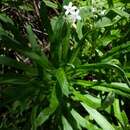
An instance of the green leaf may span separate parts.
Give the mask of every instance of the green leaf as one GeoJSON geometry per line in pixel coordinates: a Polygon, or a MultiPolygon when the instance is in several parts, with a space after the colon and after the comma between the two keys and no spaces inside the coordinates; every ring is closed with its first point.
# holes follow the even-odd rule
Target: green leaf
{"type": "Polygon", "coordinates": [[[7,24],[9,24],[14,25],[14,24],[13,20],[6,15],[7,14],[1,13],[0,16],[0,20],[6,23],[7,24]]]}
{"type": "Polygon", "coordinates": [[[16,40],[15,41],[12,37],[8,36],[8,32],[7,34],[1,27],[0,29],[0,37],[2,38],[3,42],[3,44],[7,47],[13,49],[11,50],[15,50],[23,54],[33,60],[44,68],[52,68],[52,66],[50,62],[49,62],[47,57],[46,57],[44,53],[42,53],[42,56],[40,56],[34,52],[28,47],[26,45],[26,47],[21,43],[16,40]]]}
{"type": "Polygon", "coordinates": [[[46,28],[46,31],[48,35],[50,42],[52,39],[53,33],[50,21],[48,17],[48,13],[46,5],[44,1],[44,0],[41,1],[40,10],[40,14],[41,22],[43,26],[43,32],[46,28]]]}
{"type": "Polygon", "coordinates": [[[88,70],[99,69],[99,70],[104,68],[115,69],[118,71],[125,81],[130,88],[130,83],[123,69],[122,69],[118,66],[114,64],[106,63],[97,63],[95,64],[86,64],[78,66],[76,70],[78,72],[84,70],[86,72],[88,70]]]}
{"type": "Polygon", "coordinates": [[[119,103],[119,99],[115,99],[114,102],[113,106],[114,108],[114,114],[115,116],[123,126],[125,125],[122,117],[119,103]]]}
{"type": "Polygon", "coordinates": [[[96,110],[90,107],[86,104],[85,103],[81,103],[81,104],[85,109],[92,117],[98,124],[103,130],[115,130],[115,129],[106,119],[103,115],[102,115],[96,110]]]}
{"type": "Polygon", "coordinates": [[[127,85],[126,84],[124,85],[120,84],[120,85],[115,84],[117,83],[113,83],[109,84],[105,83],[92,82],[88,81],[90,82],[82,80],[77,80],[77,82],[74,82],[74,84],[81,85],[82,88],[82,86],[89,89],[91,89],[89,88],[96,90],[108,92],[113,92],[119,95],[124,96],[128,98],[130,98],[130,90],[127,85]],[[126,85],[127,87],[123,87],[126,85]]]}
{"type": "Polygon", "coordinates": [[[51,94],[50,103],[48,107],[43,109],[38,115],[36,119],[36,125],[38,126],[42,125],[45,121],[49,119],[50,116],[54,113],[57,108],[59,103],[58,102],[56,95],[55,88],[53,88],[53,90],[51,94]]]}
{"type": "Polygon", "coordinates": [[[113,0],[107,0],[108,4],[110,8],[113,7],[113,0]]]}
{"type": "Polygon", "coordinates": [[[100,47],[101,46],[106,46],[114,40],[116,38],[114,36],[106,35],[108,36],[104,36],[97,40],[98,43],[96,44],[100,47]]]}
{"type": "Polygon", "coordinates": [[[75,39],[78,44],[77,46],[73,51],[71,56],[70,57],[69,64],[73,64],[77,58],[80,52],[80,51],[84,44],[83,44],[85,41],[86,37],[89,33],[90,32],[86,32],[80,40],[77,33],[75,30],[73,30],[74,36],[75,39]]]}
{"type": "Polygon", "coordinates": [[[68,97],[70,93],[69,90],[70,85],[69,84],[66,77],[64,70],[61,68],[59,68],[56,72],[56,77],[59,84],[61,88],[63,94],[68,97]]]}
{"type": "Polygon", "coordinates": [[[108,84],[108,83],[93,82],[89,81],[82,80],[78,80],[75,82],[73,83],[79,85],[82,87],[83,86],[85,88],[97,90],[102,91],[109,92],[113,92],[119,95],[126,96],[124,97],[130,98],[130,88],[127,88],[129,87],[125,84],[126,85],[118,84],[118,85],[115,83],[108,84]]]}
{"type": "Polygon", "coordinates": [[[34,9],[32,5],[33,4],[26,3],[19,6],[19,8],[23,11],[34,11],[34,9]]]}
{"type": "Polygon", "coordinates": [[[54,9],[58,9],[58,7],[57,3],[52,2],[48,0],[42,0],[45,2],[46,6],[47,6],[54,9]]]}
{"type": "Polygon", "coordinates": [[[10,33],[7,33],[4,29],[0,27],[0,37],[2,41],[2,42],[6,47],[11,48],[17,50],[21,50],[21,49],[25,50],[26,49],[27,51],[27,44],[25,47],[25,44],[23,44],[16,40],[12,37],[8,34],[10,33]]]}
{"type": "Polygon", "coordinates": [[[10,58],[6,56],[0,56],[0,64],[13,67],[21,70],[26,70],[27,71],[31,69],[31,66],[25,64],[17,61],[17,60],[10,58]]]}
{"type": "Polygon", "coordinates": [[[121,113],[123,121],[126,127],[127,125],[128,127],[129,122],[128,118],[124,110],[121,112],[121,113]]]}
{"type": "Polygon", "coordinates": [[[66,34],[66,26],[64,29],[64,25],[65,23],[61,15],[57,20],[55,24],[54,31],[54,32],[58,32],[59,33],[54,33],[53,35],[53,39],[51,43],[51,58],[53,62],[56,67],[59,66],[62,59],[62,41],[64,38],[66,34]]]}
{"type": "Polygon", "coordinates": [[[37,42],[37,37],[32,30],[31,26],[29,25],[27,25],[27,28],[28,38],[31,45],[32,50],[36,52],[40,52],[40,49],[37,42]]]}
{"type": "Polygon", "coordinates": [[[14,35],[14,39],[18,40],[19,41],[23,44],[25,45],[25,39],[24,41],[23,37],[20,36],[20,31],[16,25],[17,24],[14,24],[13,20],[6,15],[7,14],[1,13],[0,16],[0,21],[2,21],[2,26],[5,30],[9,31],[14,35]]]}
{"type": "Polygon", "coordinates": [[[18,85],[25,85],[29,84],[30,80],[29,78],[24,75],[25,76],[22,76],[18,74],[10,74],[12,75],[8,74],[4,74],[0,75],[0,84],[5,84],[18,85]]]}
{"type": "Polygon", "coordinates": [[[54,19],[53,17],[53,20],[50,22],[54,22],[52,23],[53,27],[53,31],[55,32],[59,32],[58,33],[54,33],[52,42],[51,43],[51,58],[55,66],[57,67],[63,64],[64,61],[65,63],[68,59],[69,55],[68,56],[68,51],[70,47],[69,45],[70,37],[70,30],[71,32],[70,28],[71,30],[70,25],[71,27],[70,23],[67,23],[64,19],[62,15],[58,16],[60,17],[54,19]]]}
{"type": "Polygon", "coordinates": [[[107,17],[103,17],[103,18],[99,20],[96,24],[97,29],[98,28],[101,28],[111,26],[113,25],[112,21],[108,18],[107,17]]]}
{"type": "Polygon", "coordinates": [[[97,108],[101,107],[101,100],[88,94],[85,95],[81,94],[79,93],[81,92],[75,91],[73,93],[74,97],[73,95],[73,100],[74,100],[86,103],[87,105],[91,106],[91,107],[96,109],[97,108]]]}
{"type": "Polygon", "coordinates": [[[104,100],[103,99],[102,105],[102,109],[104,109],[108,107],[113,104],[115,97],[115,93],[111,92],[109,93],[108,94],[104,100]]]}
{"type": "Polygon", "coordinates": [[[110,9],[122,17],[124,17],[128,19],[129,19],[130,15],[130,14],[129,14],[126,12],[120,9],[114,8],[110,9]]]}
{"type": "Polygon", "coordinates": [[[63,130],[73,130],[73,129],[67,120],[64,116],[62,116],[62,120],[63,130]]]}
{"type": "Polygon", "coordinates": [[[36,122],[35,121],[38,108],[38,106],[34,106],[36,107],[32,108],[31,117],[31,123],[32,127],[31,130],[37,130],[36,122]]]}
{"type": "Polygon", "coordinates": [[[80,126],[84,128],[87,128],[89,130],[102,130],[95,125],[89,122],[88,120],[81,116],[78,112],[73,109],[72,108],[71,113],[72,115],[76,121],[79,126],[79,129],[83,130],[82,129],[81,127],[80,129],[80,126]]]}
{"type": "Polygon", "coordinates": [[[130,51],[130,44],[129,40],[126,44],[122,44],[118,46],[113,48],[108,52],[104,55],[103,56],[101,59],[102,62],[104,62],[111,59],[115,56],[120,54],[120,52],[124,50],[127,51],[125,50],[130,51]]]}
{"type": "Polygon", "coordinates": [[[26,56],[27,56],[31,59],[35,61],[36,61],[37,65],[38,64],[45,69],[53,69],[53,67],[51,63],[49,61],[45,54],[43,52],[42,56],[40,56],[34,52],[28,51],[21,51],[21,53],[22,53],[26,56]]]}

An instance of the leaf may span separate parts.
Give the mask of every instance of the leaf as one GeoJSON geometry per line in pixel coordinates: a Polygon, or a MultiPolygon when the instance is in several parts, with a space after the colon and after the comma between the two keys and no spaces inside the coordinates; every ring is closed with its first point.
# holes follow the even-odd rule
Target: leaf
{"type": "Polygon", "coordinates": [[[104,36],[99,39],[98,39],[97,43],[98,41],[97,45],[100,47],[101,46],[106,46],[114,40],[116,38],[114,36],[106,35],[108,36],[104,36]]]}
{"type": "Polygon", "coordinates": [[[113,25],[112,21],[108,18],[107,17],[103,17],[103,18],[98,21],[97,20],[96,26],[97,28],[101,28],[111,26],[113,25]]]}
{"type": "Polygon", "coordinates": [[[17,61],[17,60],[10,58],[6,56],[0,56],[0,64],[13,67],[21,70],[26,70],[27,71],[31,69],[32,69],[31,66],[25,64],[17,61]]]}
{"type": "Polygon", "coordinates": [[[6,23],[7,24],[9,24],[14,25],[14,24],[13,20],[6,15],[7,14],[1,13],[0,16],[0,20],[6,23]]]}
{"type": "Polygon", "coordinates": [[[19,85],[25,85],[29,84],[30,80],[29,78],[24,75],[25,76],[23,76],[16,74],[12,75],[11,73],[11,75],[7,74],[3,74],[1,75],[0,76],[0,84],[6,84],[19,85]]]}
{"type": "Polygon", "coordinates": [[[57,3],[52,2],[48,0],[42,0],[45,2],[46,6],[47,6],[54,9],[58,9],[58,7],[57,3]]]}
{"type": "Polygon", "coordinates": [[[31,117],[31,123],[32,127],[31,130],[37,130],[36,122],[35,121],[38,108],[38,106],[34,106],[36,107],[32,108],[31,117]]]}
{"type": "Polygon", "coordinates": [[[53,35],[53,39],[51,43],[51,58],[53,62],[56,67],[60,66],[60,65],[62,58],[62,40],[65,38],[66,34],[66,30],[67,26],[63,26],[65,25],[65,23],[62,16],[60,16],[57,20],[56,18],[56,22],[54,28],[54,32],[58,32],[59,33],[54,33],[53,35]]]}
{"type": "Polygon", "coordinates": [[[15,41],[12,37],[8,36],[8,32],[7,34],[1,27],[0,30],[0,37],[2,38],[3,42],[3,44],[7,47],[17,51],[23,54],[33,60],[44,68],[53,68],[51,64],[48,60],[48,58],[44,55],[46,54],[42,53],[42,56],[40,56],[34,52],[28,47],[26,45],[26,47],[21,43],[16,40],[15,41]]]}
{"type": "MultiPolygon", "coordinates": [[[[72,108],[71,113],[72,115],[76,121],[79,126],[83,127],[83,128],[87,128],[89,130],[102,130],[99,128],[95,125],[91,123],[86,119],[79,114],[78,112],[73,109],[72,108]]],[[[81,130],[83,129],[81,127],[81,130]]],[[[80,129],[80,127],[78,128],[80,129]]]]}
{"type": "Polygon", "coordinates": [[[40,49],[37,42],[37,37],[32,30],[32,27],[29,25],[27,25],[27,28],[28,38],[31,45],[32,50],[36,52],[40,52],[40,49]]]}
{"type": "Polygon", "coordinates": [[[78,125],[82,126],[83,128],[87,128],[88,122],[85,118],[84,118],[77,112],[73,109],[72,108],[71,113],[72,115],[76,121],[78,125]]]}
{"type": "Polygon", "coordinates": [[[63,3],[63,5],[69,5],[67,4],[71,1],[69,0],[64,0],[63,3]]]}
{"type": "Polygon", "coordinates": [[[97,90],[102,91],[109,92],[113,92],[119,95],[126,96],[124,97],[130,98],[130,88],[128,88],[128,87],[125,83],[125,85],[120,84],[116,85],[116,83],[110,83],[112,84],[104,83],[92,82],[88,81],[90,82],[83,80],[78,80],[75,82],[72,83],[82,86],[81,87],[83,86],[85,88],[97,90]]]}
{"type": "Polygon", "coordinates": [[[43,52],[42,56],[40,56],[34,52],[29,51],[21,51],[21,54],[23,52],[24,55],[29,57],[31,59],[35,61],[36,61],[37,65],[38,64],[45,69],[53,69],[53,67],[51,63],[49,61],[45,54],[43,52]]]}
{"type": "Polygon", "coordinates": [[[104,109],[112,105],[114,101],[115,97],[115,93],[111,92],[109,93],[108,94],[105,98],[102,103],[102,108],[100,109],[104,109]]]}
{"type": "Polygon", "coordinates": [[[15,39],[19,41],[23,44],[25,45],[25,41],[20,35],[20,31],[16,25],[17,24],[14,24],[13,20],[6,15],[7,14],[1,13],[0,16],[0,21],[2,21],[2,27],[6,30],[11,32],[12,34],[13,32],[14,38],[15,39]]]}
{"type": "Polygon", "coordinates": [[[114,114],[115,116],[123,126],[125,125],[122,117],[119,103],[119,99],[115,99],[114,102],[113,106],[114,108],[114,114]]]}
{"type": "Polygon", "coordinates": [[[43,30],[45,30],[45,28],[48,35],[50,42],[52,40],[53,32],[50,21],[48,17],[48,13],[46,5],[44,1],[44,0],[41,1],[40,10],[40,14],[41,22],[43,26],[43,30]]]}
{"type": "Polygon", "coordinates": [[[85,44],[83,44],[85,41],[86,37],[89,33],[90,32],[86,32],[80,40],[78,37],[78,35],[76,31],[74,30],[73,29],[73,34],[75,39],[78,44],[77,46],[73,51],[71,56],[70,57],[69,64],[73,64],[77,58],[80,52],[80,50],[83,46],[85,44]]]}
{"type": "Polygon", "coordinates": [[[7,33],[4,29],[0,27],[0,37],[2,41],[2,42],[6,47],[11,48],[17,50],[21,50],[21,49],[25,50],[26,49],[27,51],[27,44],[26,46],[21,43],[18,41],[12,38],[9,34],[10,33],[7,33]]]}
{"type": "Polygon", "coordinates": [[[129,122],[128,118],[124,110],[121,112],[121,113],[123,121],[126,127],[127,125],[128,127],[129,122]]]}
{"type": "Polygon", "coordinates": [[[101,107],[101,100],[88,94],[85,95],[81,94],[79,93],[81,92],[75,91],[73,93],[74,97],[73,95],[73,100],[74,100],[86,103],[87,105],[91,106],[91,107],[96,109],[97,108],[101,107]]]}
{"type": "Polygon", "coordinates": [[[81,104],[85,109],[92,117],[98,124],[103,130],[115,130],[115,129],[106,119],[103,115],[102,115],[96,110],[90,107],[86,104],[85,103],[81,103],[81,104]]]}
{"type": "Polygon", "coordinates": [[[62,93],[66,96],[68,97],[70,93],[69,91],[69,87],[70,87],[65,74],[64,70],[61,68],[59,68],[56,72],[56,77],[59,84],[62,90],[62,93]]]}
{"type": "Polygon", "coordinates": [[[43,109],[38,115],[36,119],[36,125],[39,126],[43,124],[46,120],[48,120],[49,117],[54,113],[57,108],[59,103],[58,102],[55,91],[55,89],[54,87],[51,94],[50,103],[48,107],[43,109]]]}
{"type": "Polygon", "coordinates": [[[23,11],[29,11],[27,12],[31,11],[34,11],[33,6],[31,4],[27,3],[23,4],[18,7],[23,11]]]}
{"type": "Polygon", "coordinates": [[[67,120],[64,116],[62,116],[62,120],[63,130],[73,130],[73,129],[67,120]]]}
{"type": "Polygon", "coordinates": [[[71,27],[70,23],[67,23],[64,19],[62,15],[61,14],[58,18],[56,17],[53,18],[51,22],[52,24],[53,30],[54,32],[58,32],[59,33],[54,33],[52,42],[51,43],[51,58],[53,62],[53,64],[57,67],[58,67],[62,64],[66,62],[67,62],[68,58],[69,58],[68,51],[70,48],[69,44],[70,42],[70,34],[71,30],[70,26],[71,27]]]}
{"type": "Polygon", "coordinates": [[[125,43],[127,44],[122,44],[118,46],[113,48],[108,52],[104,55],[103,56],[101,59],[102,63],[104,61],[105,63],[105,60],[109,60],[113,58],[114,56],[119,55],[121,51],[125,50],[126,52],[126,50],[130,51],[130,42],[125,43]]]}
{"type": "Polygon", "coordinates": [[[130,15],[130,14],[129,14],[126,12],[120,9],[114,8],[110,9],[122,17],[124,17],[128,19],[129,19],[130,15]]]}
{"type": "Polygon", "coordinates": [[[89,70],[93,69],[91,70],[95,69],[99,69],[99,70],[103,68],[116,69],[120,74],[123,78],[129,87],[130,87],[130,83],[123,69],[118,66],[114,64],[106,63],[97,63],[95,64],[86,64],[78,66],[76,70],[78,72],[84,70],[86,72],[88,70],[89,70]]]}
{"type": "Polygon", "coordinates": [[[109,8],[113,7],[113,0],[107,0],[109,7],[109,8]]]}

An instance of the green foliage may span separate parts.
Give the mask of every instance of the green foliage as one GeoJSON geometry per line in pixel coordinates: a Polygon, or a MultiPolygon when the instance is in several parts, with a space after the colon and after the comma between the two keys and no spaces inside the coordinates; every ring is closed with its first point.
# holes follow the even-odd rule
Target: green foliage
{"type": "MultiPolygon", "coordinates": [[[[48,130],[84,130],[128,130],[130,129],[128,108],[129,110],[128,101],[130,98],[130,84],[129,80],[130,76],[129,61],[130,41],[129,37],[130,33],[129,28],[130,20],[130,16],[129,12],[130,8],[129,4],[125,1],[113,0],[104,0],[100,3],[98,0],[92,1],[73,1],[76,5],[80,7],[80,16],[83,18],[74,25],[65,16],[63,12],[62,6],[68,4],[69,0],[64,1],[63,5],[58,1],[41,0],[38,17],[40,24],[38,25],[42,32],[48,37],[45,41],[34,30],[34,22],[28,21],[23,28],[24,32],[21,34],[21,25],[9,16],[7,12],[1,11],[0,16],[0,99],[0,110],[2,111],[0,115],[0,130],[6,130],[10,129],[17,130],[39,130],[43,129],[48,130]],[[48,15],[52,10],[56,14],[48,15]],[[45,49],[44,44],[47,44],[48,52],[45,49]],[[93,7],[97,11],[92,12],[93,7]],[[100,13],[105,10],[104,14],[100,13]],[[9,54],[13,51],[13,55],[9,54]]],[[[24,8],[27,2],[30,6],[34,5],[30,2],[15,1],[14,3],[8,0],[1,0],[2,8],[6,7],[18,7],[19,10],[23,9],[27,14],[34,9],[29,10],[24,8]]]]}

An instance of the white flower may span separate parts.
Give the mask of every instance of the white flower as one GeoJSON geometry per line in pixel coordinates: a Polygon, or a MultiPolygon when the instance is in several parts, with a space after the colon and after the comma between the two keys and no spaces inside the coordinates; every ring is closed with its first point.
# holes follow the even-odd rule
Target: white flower
{"type": "Polygon", "coordinates": [[[73,24],[74,22],[75,24],[76,20],[81,20],[81,18],[79,14],[79,10],[75,10],[77,11],[71,13],[71,16],[70,14],[73,24]]]}
{"type": "Polygon", "coordinates": [[[65,14],[67,15],[72,13],[75,12],[76,8],[77,10],[76,6],[72,6],[72,2],[69,2],[68,6],[67,7],[66,5],[62,7],[66,10],[65,14]]]}
{"type": "MultiPolygon", "coordinates": [[[[66,5],[62,7],[67,11],[65,11],[65,15],[69,16],[68,19],[69,17],[72,22],[72,25],[73,23],[74,25],[77,20],[81,20],[81,18],[79,14],[79,9],[78,11],[77,7],[72,5],[72,2],[70,2],[66,7],[66,5]]],[[[75,26],[76,26],[77,25],[75,25],[75,26]]]]}

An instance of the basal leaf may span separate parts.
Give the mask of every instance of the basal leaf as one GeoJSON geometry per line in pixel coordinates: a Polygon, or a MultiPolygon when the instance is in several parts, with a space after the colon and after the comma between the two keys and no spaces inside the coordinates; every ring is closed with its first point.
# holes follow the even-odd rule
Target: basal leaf
{"type": "Polygon", "coordinates": [[[63,130],[73,130],[73,129],[67,120],[63,115],[62,117],[62,121],[63,125],[62,123],[63,127],[63,130]]]}
{"type": "Polygon", "coordinates": [[[56,95],[54,87],[53,90],[51,94],[50,103],[48,107],[43,109],[38,115],[36,119],[36,125],[38,126],[42,125],[45,121],[49,119],[50,116],[54,113],[58,106],[58,101],[56,95]]]}
{"type": "Polygon", "coordinates": [[[70,86],[67,80],[64,70],[61,68],[59,68],[56,73],[56,77],[59,84],[61,88],[62,92],[65,96],[68,96],[70,94],[69,90],[70,86]]]}
{"type": "Polygon", "coordinates": [[[52,29],[49,18],[48,17],[48,11],[45,3],[44,0],[41,1],[40,10],[40,14],[41,22],[44,28],[43,27],[43,31],[45,28],[48,35],[50,42],[52,39],[53,33],[52,29]]]}
{"type": "Polygon", "coordinates": [[[25,64],[17,61],[17,60],[10,58],[6,56],[0,56],[0,64],[13,67],[21,70],[26,70],[27,71],[31,69],[31,66],[25,64]]]}
{"type": "MultiPolygon", "coordinates": [[[[72,115],[76,121],[78,125],[82,127],[81,129],[82,130],[82,128],[87,128],[89,130],[103,130],[101,129],[94,124],[90,123],[88,120],[81,116],[78,112],[73,109],[72,108],[71,113],[72,115]]],[[[80,127],[79,128],[80,130],[80,127]]]]}
{"type": "Polygon", "coordinates": [[[57,3],[52,2],[48,0],[42,0],[45,2],[46,6],[51,7],[49,8],[57,9],[58,7],[57,3]]]}
{"type": "Polygon", "coordinates": [[[115,129],[106,119],[103,115],[102,115],[96,110],[90,107],[86,104],[85,103],[81,103],[81,104],[85,109],[92,117],[98,124],[103,130],[115,130],[115,129]]]}
{"type": "Polygon", "coordinates": [[[86,103],[87,104],[93,108],[97,108],[101,107],[101,100],[88,94],[84,95],[86,94],[81,94],[80,92],[76,91],[74,91],[73,93],[74,97],[73,95],[73,100],[74,100],[86,103]]]}
{"type": "Polygon", "coordinates": [[[114,114],[115,116],[123,126],[125,125],[122,117],[119,103],[119,99],[115,99],[114,102],[113,106],[114,108],[114,114]]]}
{"type": "Polygon", "coordinates": [[[1,13],[0,14],[0,20],[6,23],[7,24],[9,24],[14,25],[14,24],[13,20],[6,15],[7,14],[1,13]]]}
{"type": "Polygon", "coordinates": [[[40,49],[37,42],[37,38],[33,31],[32,32],[32,27],[29,25],[27,25],[27,28],[28,38],[31,45],[32,50],[36,52],[40,52],[40,49]]]}

